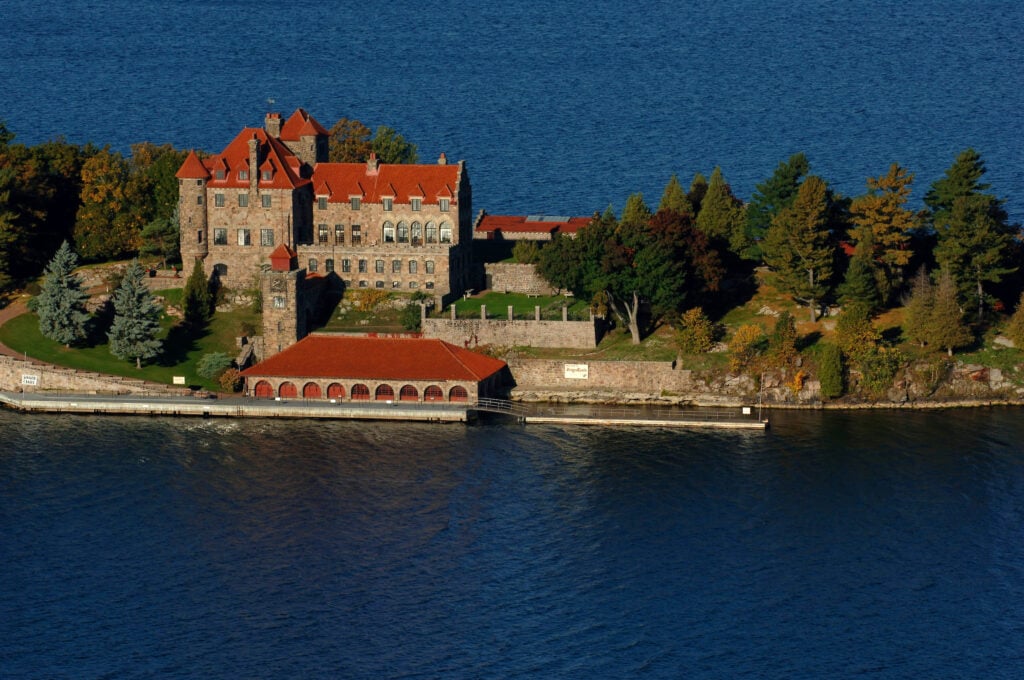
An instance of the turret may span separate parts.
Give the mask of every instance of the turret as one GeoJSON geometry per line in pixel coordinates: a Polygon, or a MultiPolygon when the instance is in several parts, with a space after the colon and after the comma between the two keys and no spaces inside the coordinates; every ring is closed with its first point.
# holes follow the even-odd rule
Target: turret
{"type": "Polygon", "coordinates": [[[176,174],[179,187],[179,207],[180,247],[184,268],[190,272],[196,258],[206,258],[209,246],[209,234],[207,212],[207,184],[210,178],[209,173],[193,150],[176,174]]]}

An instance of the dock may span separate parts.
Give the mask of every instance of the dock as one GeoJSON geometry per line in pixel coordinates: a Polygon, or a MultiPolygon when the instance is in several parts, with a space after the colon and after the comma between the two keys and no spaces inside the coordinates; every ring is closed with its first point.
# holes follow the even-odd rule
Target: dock
{"type": "Polygon", "coordinates": [[[498,399],[482,398],[475,402],[346,401],[311,399],[255,399],[247,397],[203,398],[192,396],[152,396],[0,392],[0,405],[19,411],[99,415],[135,415],[215,418],[290,418],[424,422],[472,422],[482,413],[495,413],[525,424],[731,429],[736,430],[766,430],[768,422],[750,409],[730,408],[683,409],[660,407],[615,407],[590,405],[529,404],[498,399]]]}

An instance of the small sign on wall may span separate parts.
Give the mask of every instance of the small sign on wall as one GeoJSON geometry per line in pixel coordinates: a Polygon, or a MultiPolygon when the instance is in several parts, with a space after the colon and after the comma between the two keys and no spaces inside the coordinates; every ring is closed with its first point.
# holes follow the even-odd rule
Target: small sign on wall
{"type": "Polygon", "coordinates": [[[564,377],[568,379],[588,380],[589,376],[589,366],[586,364],[564,364],[564,377]]]}
{"type": "Polygon", "coordinates": [[[28,386],[37,386],[40,378],[36,375],[26,374],[21,375],[21,384],[28,386]]]}
{"type": "Polygon", "coordinates": [[[173,384],[176,385],[186,385],[186,380],[185,376],[172,376],[173,384]]]}

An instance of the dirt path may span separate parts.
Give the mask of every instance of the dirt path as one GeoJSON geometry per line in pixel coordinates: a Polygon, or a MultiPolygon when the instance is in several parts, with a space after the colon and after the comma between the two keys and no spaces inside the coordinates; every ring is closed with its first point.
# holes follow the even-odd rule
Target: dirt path
{"type": "MultiPolygon", "coordinates": [[[[19,297],[14,300],[8,305],[0,310],[0,327],[4,324],[15,317],[27,312],[26,297],[19,297]]],[[[0,354],[17,357],[21,355],[0,343],[0,354]]]]}

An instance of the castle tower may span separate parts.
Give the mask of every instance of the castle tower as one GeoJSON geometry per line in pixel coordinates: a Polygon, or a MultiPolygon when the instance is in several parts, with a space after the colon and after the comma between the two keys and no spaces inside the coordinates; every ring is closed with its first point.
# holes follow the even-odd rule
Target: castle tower
{"type": "Polygon", "coordinates": [[[303,300],[299,299],[303,293],[305,277],[305,271],[297,268],[297,254],[285,244],[280,244],[270,256],[271,263],[269,267],[264,266],[260,275],[260,284],[263,302],[263,339],[264,355],[261,360],[273,355],[296,342],[307,334],[303,300]]]}
{"type": "Polygon", "coordinates": [[[179,200],[180,242],[183,267],[186,274],[190,273],[197,258],[205,258],[209,250],[209,237],[207,205],[207,184],[210,178],[209,172],[193,150],[176,174],[179,188],[179,200]]]}

